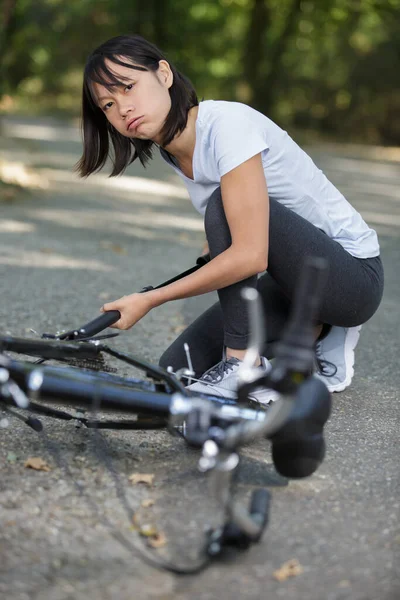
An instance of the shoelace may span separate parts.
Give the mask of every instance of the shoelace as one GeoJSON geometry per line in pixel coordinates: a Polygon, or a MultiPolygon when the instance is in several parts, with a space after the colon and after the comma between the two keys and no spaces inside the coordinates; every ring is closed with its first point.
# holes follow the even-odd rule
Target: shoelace
{"type": "Polygon", "coordinates": [[[227,360],[223,360],[219,363],[207,371],[202,376],[199,381],[211,385],[215,384],[221,381],[225,373],[227,373],[231,370],[239,363],[238,359],[232,357],[227,360]]]}

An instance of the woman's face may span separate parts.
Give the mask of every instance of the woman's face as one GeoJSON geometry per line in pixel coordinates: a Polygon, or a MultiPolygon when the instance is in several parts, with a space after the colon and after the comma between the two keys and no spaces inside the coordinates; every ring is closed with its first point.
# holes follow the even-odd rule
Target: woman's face
{"type": "MultiPolygon", "coordinates": [[[[120,134],[127,137],[153,141],[161,143],[160,134],[171,107],[171,99],[168,91],[173,82],[173,75],[168,63],[161,59],[158,71],[141,71],[107,61],[107,67],[115,74],[116,78],[124,82],[124,86],[114,86],[111,91],[99,84],[93,85],[98,105],[104,113],[107,119],[120,134]]],[[[131,62],[126,57],[120,57],[126,62],[131,62]]]]}

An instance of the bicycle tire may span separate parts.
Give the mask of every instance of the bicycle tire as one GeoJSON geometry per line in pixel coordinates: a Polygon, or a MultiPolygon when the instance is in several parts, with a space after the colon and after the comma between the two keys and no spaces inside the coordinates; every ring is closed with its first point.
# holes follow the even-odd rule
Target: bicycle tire
{"type": "MultiPolygon", "coordinates": [[[[31,399],[29,406],[22,410],[26,413],[51,417],[63,420],[77,420],[89,428],[127,429],[138,430],[166,428],[168,423],[169,407],[173,395],[149,390],[127,384],[123,378],[117,378],[111,382],[104,379],[103,374],[68,367],[62,368],[50,366],[38,367],[31,363],[9,359],[3,364],[9,372],[10,377],[31,399]],[[38,393],[33,392],[29,379],[34,376],[43,376],[43,385],[38,393]],[[114,404],[117,398],[119,405],[114,404]],[[114,419],[117,414],[119,420],[114,419]]],[[[0,387],[0,404],[15,412],[15,405],[11,397],[3,394],[0,387]]]]}
{"type": "Polygon", "coordinates": [[[6,336],[2,335],[0,338],[0,352],[7,351],[34,357],[50,359],[64,359],[73,358],[92,359],[97,357],[101,351],[101,346],[85,342],[64,341],[47,339],[45,340],[38,340],[26,338],[21,338],[8,335],[6,336]]]}
{"type": "MultiPolygon", "coordinates": [[[[60,366],[59,369],[70,368],[75,368],[79,370],[92,372],[95,371],[102,379],[111,383],[121,384],[143,389],[154,389],[154,384],[143,379],[132,377],[125,377],[115,374],[116,370],[108,367],[102,354],[102,346],[86,342],[54,340],[49,339],[43,340],[38,340],[26,338],[21,338],[8,335],[9,336],[0,336],[0,352],[10,352],[19,356],[39,358],[45,360],[53,360],[61,363],[66,366],[60,366]]],[[[53,364],[52,368],[57,368],[53,364]]]]}

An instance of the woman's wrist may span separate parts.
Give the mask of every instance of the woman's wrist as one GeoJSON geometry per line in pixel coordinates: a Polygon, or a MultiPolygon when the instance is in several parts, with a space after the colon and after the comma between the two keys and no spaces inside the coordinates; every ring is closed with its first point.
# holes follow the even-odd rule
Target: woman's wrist
{"type": "Polygon", "coordinates": [[[155,308],[159,306],[164,303],[162,299],[162,297],[159,291],[160,290],[151,290],[147,292],[145,292],[145,296],[146,294],[151,309],[155,308]]]}

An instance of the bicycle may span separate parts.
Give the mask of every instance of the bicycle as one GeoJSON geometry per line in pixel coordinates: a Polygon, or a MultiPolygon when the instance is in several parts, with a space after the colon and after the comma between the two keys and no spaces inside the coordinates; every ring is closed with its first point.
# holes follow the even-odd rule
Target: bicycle
{"type": "MultiPolygon", "coordinates": [[[[108,312],[80,328],[57,334],[43,334],[43,340],[31,340],[0,335],[0,408],[21,420],[38,432],[43,429],[39,418],[25,412],[75,421],[91,429],[112,428],[136,429],[167,427],[170,432],[182,436],[190,446],[202,449],[198,470],[210,473],[211,487],[225,511],[225,520],[221,526],[208,532],[201,558],[195,567],[182,567],[144,555],[153,564],[177,573],[196,573],[228,547],[247,548],[253,543],[259,542],[268,522],[270,495],[267,489],[254,490],[247,511],[233,500],[232,484],[240,463],[238,448],[261,438],[268,438],[272,444],[272,456],[276,471],[289,478],[307,477],[315,471],[323,460],[325,452],[323,429],[331,410],[330,395],[325,385],[311,375],[314,361],[313,340],[313,323],[327,266],[323,259],[309,259],[301,277],[288,326],[276,349],[273,366],[267,374],[261,374],[252,365],[262,343],[262,317],[256,290],[246,290],[251,322],[251,340],[240,370],[237,402],[189,392],[180,380],[193,376],[189,355],[189,365],[176,374],[106,346],[103,340],[116,335],[96,335],[121,317],[117,311],[108,312]],[[110,373],[98,373],[74,367],[43,366],[42,361],[51,358],[64,360],[73,359],[96,361],[103,352],[142,370],[150,380],[126,378],[110,373]],[[264,385],[281,393],[281,398],[266,410],[256,406],[247,399],[253,390],[264,385]],[[93,417],[100,410],[136,414],[135,420],[104,421],[93,417]],[[39,363],[28,363],[4,355],[6,351],[39,357],[39,363]],[[75,404],[78,412],[67,412],[40,402],[50,400],[55,403],[75,404]]],[[[202,266],[201,260],[194,268],[178,276],[175,280],[202,266]]],[[[119,536],[118,540],[126,545],[127,541],[119,536]]]]}

